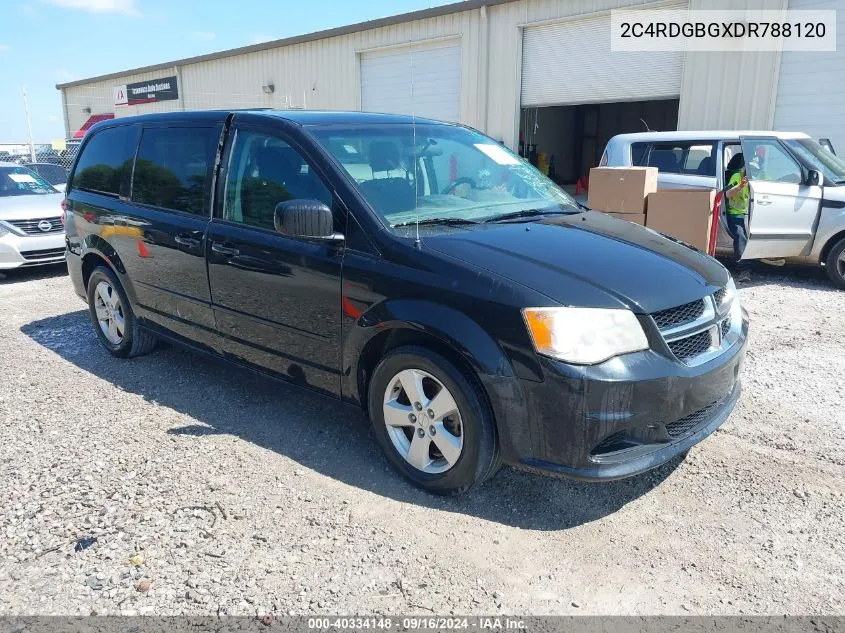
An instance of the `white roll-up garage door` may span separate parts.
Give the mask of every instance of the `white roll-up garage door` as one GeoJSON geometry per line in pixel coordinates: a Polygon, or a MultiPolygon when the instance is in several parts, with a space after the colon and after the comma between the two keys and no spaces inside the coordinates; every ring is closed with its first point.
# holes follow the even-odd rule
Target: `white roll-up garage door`
{"type": "Polygon", "coordinates": [[[775,109],[774,126],[776,130],[805,132],[815,138],[829,138],[839,156],[845,155],[845,2],[841,0],[790,0],[788,9],[814,10],[837,9],[836,52],[806,52],[786,51],[782,52],[775,109]]]}
{"type": "Polygon", "coordinates": [[[461,48],[459,44],[417,47],[381,52],[362,53],[360,70],[361,84],[361,105],[363,111],[404,114],[455,122],[460,121],[461,107],[461,48]]]}
{"type": "MultiPolygon", "coordinates": [[[[680,96],[683,65],[683,52],[611,52],[610,47],[610,14],[600,16],[525,28],[523,35],[522,80],[521,102],[523,107],[562,105],[596,102],[611,102],[671,98],[680,96]]],[[[660,7],[674,9],[687,9],[687,3],[660,7]]]]}

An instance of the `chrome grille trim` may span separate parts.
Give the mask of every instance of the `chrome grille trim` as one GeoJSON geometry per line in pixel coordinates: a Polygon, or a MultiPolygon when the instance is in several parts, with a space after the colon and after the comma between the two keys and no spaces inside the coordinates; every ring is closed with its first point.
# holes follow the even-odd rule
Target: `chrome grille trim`
{"type": "Polygon", "coordinates": [[[719,305],[719,301],[725,301],[726,290],[722,288],[711,296],[707,296],[699,300],[702,307],[699,316],[691,321],[676,323],[666,326],[667,321],[671,323],[671,319],[666,318],[667,314],[687,316],[697,313],[689,307],[697,302],[691,302],[678,307],[658,312],[651,315],[669,350],[676,359],[688,366],[696,366],[707,362],[718,356],[734,343],[739,336],[742,325],[741,320],[734,321],[731,317],[730,310],[732,301],[729,297],[726,303],[719,305]],[[659,326],[664,322],[664,327],[659,326]]]}
{"type": "Polygon", "coordinates": [[[5,220],[8,224],[13,226],[28,235],[44,235],[62,232],[64,229],[60,216],[49,217],[26,220],[5,220]],[[50,222],[51,227],[48,231],[43,231],[38,227],[39,223],[45,221],[50,222]]]}

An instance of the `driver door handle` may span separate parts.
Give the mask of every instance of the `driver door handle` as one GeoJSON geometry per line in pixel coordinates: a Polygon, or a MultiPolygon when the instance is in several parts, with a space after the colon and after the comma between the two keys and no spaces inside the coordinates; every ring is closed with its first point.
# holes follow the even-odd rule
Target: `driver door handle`
{"type": "Polygon", "coordinates": [[[185,247],[191,248],[195,248],[200,245],[200,240],[194,238],[189,235],[185,234],[179,234],[174,237],[174,241],[178,244],[185,247]]]}
{"type": "Polygon", "coordinates": [[[214,253],[221,255],[225,257],[233,257],[239,255],[239,250],[231,247],[226,246],[224,243],[216,242],[212,242],[211,249],[214,253]]]}

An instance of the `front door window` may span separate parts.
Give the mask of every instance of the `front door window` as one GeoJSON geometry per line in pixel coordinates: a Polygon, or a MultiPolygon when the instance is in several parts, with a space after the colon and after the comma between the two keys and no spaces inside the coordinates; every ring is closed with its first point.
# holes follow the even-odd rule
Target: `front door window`
{"type": "Polygon", "coordinates": [[[296,149],[277,137],[260,132],[240,128],[235,135],[227,178],[224,198],[223,219],[262,229],[274,230],[274,211],[278,203],[294,199],[315,199],[332,206],[332,194],[316,175],[296,149]]]}

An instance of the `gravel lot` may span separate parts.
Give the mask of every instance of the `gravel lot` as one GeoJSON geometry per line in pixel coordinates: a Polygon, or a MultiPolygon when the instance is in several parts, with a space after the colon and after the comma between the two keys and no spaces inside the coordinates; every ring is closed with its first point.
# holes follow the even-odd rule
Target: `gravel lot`
{"type": "Polygon", "coordinates": [[[98,344],[85,310],[62,269],[16,272],[0,283],[0,615],[117,613],[166,614],[344,613],[443,614],[845,614],[845,292],[834,290],[818,270],[761,268],[740,293],[753,321],[742,402],[722,429],[690,452],[687,459],[633,479],[610,484],[584,484],[507,470],[469,496],[442,500],[416,490],[390,471],[361,415],[322,398],[168,347],[129,362],[112,359],[98,344]],[[73,551],[79,537],[97,538],[86,550],[73,551]]]}

